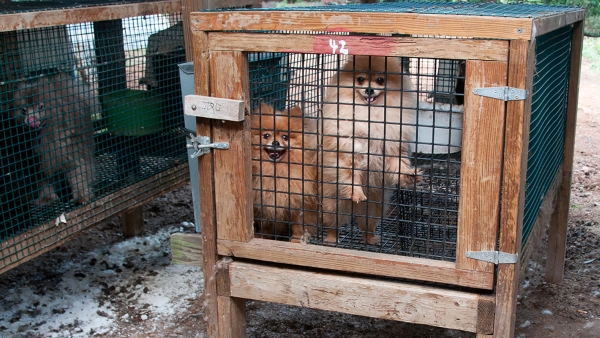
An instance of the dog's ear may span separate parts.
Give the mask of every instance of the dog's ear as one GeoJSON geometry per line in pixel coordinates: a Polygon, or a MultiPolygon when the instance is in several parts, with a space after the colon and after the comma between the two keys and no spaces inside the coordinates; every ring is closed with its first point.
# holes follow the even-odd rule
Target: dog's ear
{"type": "Polygon", "coordinates": [[[290,116],[294,116],[301,117],[303,115],[302,110],[299,106],[295,106],[291,108],[289,112],[290,116]]]}
{"type": "Polygon", "coordinates": [[[255,109],[255,114],[272,115],[274,114],[273,107],[272,107],[266,103],[261,101],[260,106],[255,109]]]}

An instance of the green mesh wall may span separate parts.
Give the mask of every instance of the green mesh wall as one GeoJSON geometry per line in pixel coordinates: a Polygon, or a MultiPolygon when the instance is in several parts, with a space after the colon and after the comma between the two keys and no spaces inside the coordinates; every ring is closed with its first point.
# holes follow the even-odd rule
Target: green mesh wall
{"type": "Polygon", "coordinates": [[[544,196],[550,187],[563,158],[568,81],[570,69],[570,62],[572,27],[568,26],[536,38],[536,64],[533,89],[528,162],[526,182],[525,205],[523,227],[523,243],[526,242],[532,229],[544,196]]]}

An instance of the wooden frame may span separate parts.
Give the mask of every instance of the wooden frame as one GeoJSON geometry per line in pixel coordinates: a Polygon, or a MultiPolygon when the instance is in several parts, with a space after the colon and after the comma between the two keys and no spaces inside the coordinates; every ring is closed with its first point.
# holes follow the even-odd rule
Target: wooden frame
{"type": "MultiPolygon", "coordinates": [[[[545,197],[556,201],[549,234],[548,281],[560,281],[562,274],[572,161],[584,11],[575,10],[558,15],[532,19],[360,12],[260,11],[193,13],[191,17],[195,55],[196,94],[248,101],[247,52],[333,53],[327,42],[334,37],[344,38],[350,54],[466,59],[465,111],[463,125],[463,153],[460,197],[456,263],[444,262],[252,238],[250,167],[234,168],[237,182],[222,183],[231,176],[218,170],[241,158],[249,159],[248,119],[238,125],[216,120],[198,119],[197,130],[211,136],[214,141],[234,141],[235,152],[214,152],[199,161],[209,173],[201,176],[203,196],[203,247],[209,337],[245,337],[245,310],[241,304],[241,299],[253,299],[458,329],[477,333],[477,337],[513,337],[520,263],[496,265],[466,258],[466,251],[498,251],[520,255],[531,106],[531,99],[505,102],[474,95],[471,90],[480,86],[506,86],[525,89],[532,93],[536,37],[566,25],[574,24],[564,161],[557,179],[558,193],[550,192],[545,197]],[[435,314],[418,318],[402,312],[389,299],[414,306],[418,313],[428,313],[428,294],[433,294],[442,310],[454,300],[461,304],[460,325],[450,313],[441,314],[442,321],[433,320],[435,314]],[[371,275],[456,285],[473,288],[463,292],[443,288],[373,280],[371,275]],[[352,297],[352,289],[376,285],[379,293],[347,306],[344,297],[352,297]],[[330,35],[340,33],[406,34],[431,37],[330,35]],[[235,202],[235,212],[220,210],[217,205],[235,202]],[[446,39],[440,44],[439,32],[459,38],[446,39]],[[467,33],[459,23],[468,20],[471,28],[467,33]],[[382,314],[372,309],[385,309],[382,314]],[[281,30],[288,33],[268,33],[281,30]]],[[[539,214],[541,227],[547,217],[539,214]]]]}

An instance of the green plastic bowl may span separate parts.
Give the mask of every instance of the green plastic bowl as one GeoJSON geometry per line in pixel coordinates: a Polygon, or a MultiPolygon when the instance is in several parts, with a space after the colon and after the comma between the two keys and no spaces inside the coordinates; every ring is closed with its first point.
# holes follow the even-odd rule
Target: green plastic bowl
{"type": "Polygon", "coordinates": [[[107,94],[104,98],[105,117],[108,119],[108,130],[111,134],[122,136],[141,136],[156,133],[162,131],[162,97],[149,91],[127,89],[107,94]]]}

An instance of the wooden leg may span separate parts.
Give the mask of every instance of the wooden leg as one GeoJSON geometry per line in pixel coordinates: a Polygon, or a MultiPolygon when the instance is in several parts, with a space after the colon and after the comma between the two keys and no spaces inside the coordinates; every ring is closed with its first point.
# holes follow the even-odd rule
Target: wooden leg
{"type": "Polygon", "coordinates": [[[218,312],[219,338],[242,338],[246,337],[246,310],[245,305],[246,301],[245,299],[222,296],[218,296],[218,312]]]}
{"type": "Polygon", "coordinates": [[[143,210],[143,206],[139,206],[127,210],[122,213],[122,229],[124,237],[127,238],[138,236],[142,233],[144,229],[143,210]]]}
{"type": "Polygon", "coordinates": [[[557,195],[554,212],[548,233],[548,251],[546,263],[546,274],[545,278],[547,282],[556,283],[562,282],[566,249],[566,240],[568,216],[570,204],[570,192],[573,163],[576,119],[579,87],[579,80],[583,39],[583,20],[574,24],[572,45],[571,46],[571,65],[568,94],[563,163],[563,179],[557,195]]]}
{"type": "Polygon", "coordinates": [[[231,297],[229,266],[233,261],[230,257],[224,257],[217,263],[216,270],[216,277],[218,313],[218,326],[219,338],[242,338],[246,337],[246,316],[245,299],[231,297]]]}

